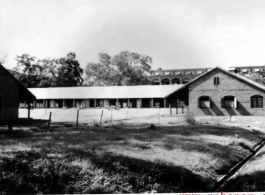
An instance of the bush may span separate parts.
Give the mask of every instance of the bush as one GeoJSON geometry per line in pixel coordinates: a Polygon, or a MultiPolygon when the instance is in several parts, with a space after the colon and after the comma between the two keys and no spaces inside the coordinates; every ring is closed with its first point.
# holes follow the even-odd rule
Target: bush
{"type": "Polygon", "coordinates": [[[153,124],[151,124],[149,128],[150,129],[154,130],[155,128],[156,130],[156,126],[153,124]]]}
{"type": "Polygon", "coordinates": [[[191,125],[195,125],[196,123],[196,121],[195,120],[192,112],[187,112],[186,115],[186,122],[191,125]]]}

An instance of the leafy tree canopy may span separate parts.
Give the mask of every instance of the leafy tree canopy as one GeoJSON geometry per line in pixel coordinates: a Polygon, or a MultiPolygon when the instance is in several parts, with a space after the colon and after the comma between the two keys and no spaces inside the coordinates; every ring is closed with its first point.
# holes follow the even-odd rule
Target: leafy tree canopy
{"type": "Polygon", "coordinates": [[[252,72],[250,72],[246,74],[239,74],[250,79],[260,84],[265,85],[265,80],[261,74],[252,72]]]}
{"type": "Polygon", "coordinates": [[[99,86],[125,85],[142,85],[149,84],[148,75],[151,68],[152,61],[151,57],[145,55],[141,55],[137,53],[133,53],[127,51],[121,52],[119,54],[112,57],[105,53],[99,53],[99,63],[88,63],[85,69],[86,81],[86,85],[99,86]]]}
{"type": "Polygon", "coordinates": [[[36,58],[26,54],[21,55],[16,58],[17,62],[17,66],[10,72],[27,87],[56,87],[77,86],[82,85],[83,81],[82,76],[84,70],[80,67],[79,62],[74,58],[76,57],[75,53],[69,53],[66,58],[54,59],[48,59],[50,58],[44,59],[36,60],[36,58]]]}

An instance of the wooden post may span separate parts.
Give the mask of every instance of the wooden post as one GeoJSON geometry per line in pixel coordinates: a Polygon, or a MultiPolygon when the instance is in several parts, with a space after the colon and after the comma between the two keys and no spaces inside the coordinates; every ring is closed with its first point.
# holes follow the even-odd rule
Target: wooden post
{"type": "Polygon", "coordinates": [[[172,108],[171,104],[169,104],[170,110],[170,115],[172,115],[172,108]]]}
{"type": "Polygon", "coordinates": [[[50,129],[50,125],[52,112],[50,112],[50,114],[48,124],[48,132],[50,129]]]}
{"type": "Polygon", "coordinates": [[[73,108],[77,107],[76,106],[76,102],[74,98],[73,100],[73,108]]]}
{"type": "Polygon", "coordinates": [[[103,108],[102,111],[100,121],[100,125],[101,123],[102,118],[103,114],[103,110],[104,112],[103,108]]]}
{"type": "Polygon", "coordinates": [[[77,109],[77,113],[76,126],[78,126],[78,122],[79,114],[79,109],[77,109]]]}
{"type": "Polygon", "coordinates": [[[126,122],[127,120],[128,113],[128,109],[127,107],[126,118],[126,122]]]}
{"type": "Polygon", "coordinates": [[[128,106],[127,106],[129,109],[130,105],[130,99],[128,99],[128,106]]]}
{"type": "Polygon", "coordinates": [[[28,103],[28,119],[30,119],[30,103],[28,103]]]}
{"type": "Polygon", "coordinates": [[[160,112],[161,108],[159,106],[159,114],[158,121],[158,125],[160,122],[160,112]]]}
{"type": "Polygon", "coordinates": [[[155,99],[151,98],[150,103],[150,107],[153,108],[154,108],[154,100],[155,99]]]}
{"type": "Polygon", "coordinates": [[[166,98],[164,98],[164,108],[166,108],[166,98]]]}
{"type": "Polygon", "coordinates": [[[113,108],[111,108],[111,124],[112,122],[112,116],[113,108]]]}
{"type": "Polygon", "coordinates": [[[178,100],[176,100],[176,114],[178,114],[178,100]]]}

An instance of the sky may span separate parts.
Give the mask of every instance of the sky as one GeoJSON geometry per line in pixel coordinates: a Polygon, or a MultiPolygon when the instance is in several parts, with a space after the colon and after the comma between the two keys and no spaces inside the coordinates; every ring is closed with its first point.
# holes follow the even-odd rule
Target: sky
{"type": "Polygon", "coordinates": [[[153,60],[152,69],[205,68],[210,68],[218,66],[226,69],[230,66],[242,66],[265,65],[265,0],[259,0],[139,0],[9,0],[0,0],[0,60],[5,58],[5,68],[11,68],[16,66],[16,55],[28,54],[39,59],[64,57],[70,52],[75,52],[82,69],[90,62],[98,62],[98,53],[107,53],[112,56],[122,51],[128,51],[150,56],[153,60]]]}

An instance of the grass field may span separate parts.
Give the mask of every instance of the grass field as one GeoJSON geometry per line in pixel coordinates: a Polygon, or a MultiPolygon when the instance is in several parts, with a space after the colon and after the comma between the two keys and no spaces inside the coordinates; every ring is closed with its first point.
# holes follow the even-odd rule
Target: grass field
{"type": "MultiPolygon", "coordinates": [[[[25,124],[21,127],[16,128],[12,137],[8,136],[7,127],[2,127],[0,131],[1,138],[1,156],[0,167],[2,174],[0,178],[0,192],[5,193],[124,193],[137,193],[155,190],[159,192],[200,192],[211,191],[214,184],[221,177],[233,166],[252,152],[254,147],[264,138],[264,134],[258,131],[238,127],[218,125],[211,125],[204,120],[204,124],[188,125],[183,116],[172,116],[168,117],[166,113],[161,112],[161,125],[150,126],[151,121],[157,121],[158,117],[154,114],[144,116],[139,114],[139,121],[135,124],[135,120],[111,123],[107,122],[100,125],[92,120],[90,123],[76,127],[71,125],[69,119],[64,122],[53,122],[52,132],[46,132],[46,121],[35,121],[35,124],[25,124]]],[[[64,116],[69,117],[69,113],[64,116]]]]}

